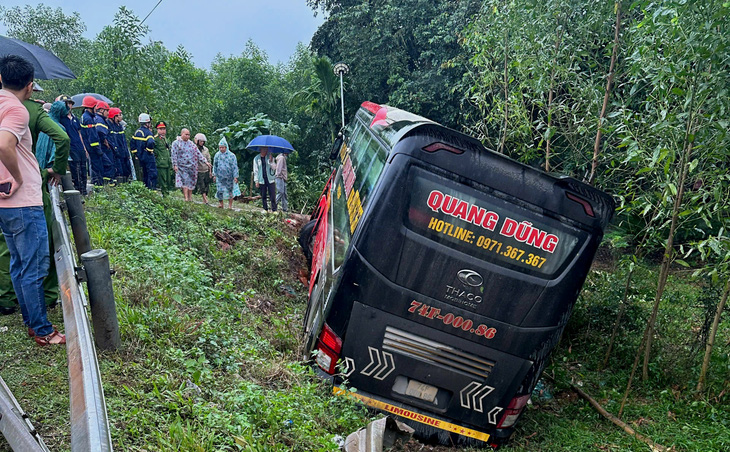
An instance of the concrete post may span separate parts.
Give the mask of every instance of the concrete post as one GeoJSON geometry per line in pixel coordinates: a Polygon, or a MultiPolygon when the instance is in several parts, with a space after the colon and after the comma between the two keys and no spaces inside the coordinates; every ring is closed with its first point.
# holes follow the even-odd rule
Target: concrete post
{"type": "Polygon", "coordinates": [[[98,348],[104,350],[117,350],[121,345],[121,341],[117,316],[108,255],[104,249],[97,249],[82,254],[81,259],[86,274],[88,291],[91,310],[95,341],[98,348]]]}
{"type": "Polygon", "coordinates": [[[91,245],[81,196],[79,191],[75,190],[63,191],[63,194],[71,225],[74,240],[78,256],[91,251],[91,245]]]}

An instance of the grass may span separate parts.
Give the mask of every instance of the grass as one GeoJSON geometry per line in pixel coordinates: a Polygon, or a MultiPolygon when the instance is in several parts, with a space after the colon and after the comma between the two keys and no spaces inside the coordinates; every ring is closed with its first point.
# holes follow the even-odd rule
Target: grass
{"type": "MultiPolygon", "coordinates": [[[[119,351],[98,355],[115,450],[208,451],[336,451],[335,435],[345,436],[366,424],[374,415],[346,398],[332,396],[329,386],[317,379],[298,353],[301,318],[306,301],[306,289],[296,278],[304,265],[292,229],[278,218],[252,209],[236,213],[184,202],[178,197],[163,198],[137,184],[98,191],[87,200],[87,214],[93,246],[106,249],[115,270],[114,287],[123,346],[119,351]]],[[[527,451],[648,450],[645,446],[607,421],[569,389],[568,382],[579,384],[612,413],[616,414],[651,301],[656,277],[651,264],[638,269],[609,367],[599,371],[625,284],[625,270],[611,268],[592,271],[547,372],[557,383],[547,383],[552,397],[529,406],[513,440],[504,450],[527,451]]],[[[730,450],[730,409],[728,403],[730,365],[725,344],[730,338],[730,324],[722,324],[705,393],[694,393],[702,352],[700,348],[705,315],[717,294],[708,282],[693,280],[678,272],[672,278],[660,312],[650,382],[636,382],[623,419],[640,433],[677,450],[697,451],[730,450]]],[[[19,316],[0,316],[0,372],[52,451],[69,451],[68,375],[64,348],[39,349],[26,337],[19,316]]],[[[59,308],[49,313],[54,324],[63,324],[59,308]]],[[[407,450],[451,450],[417,445],[407,450]]],[[[0,437],[0,451],[8,448],[0,437]]]]}

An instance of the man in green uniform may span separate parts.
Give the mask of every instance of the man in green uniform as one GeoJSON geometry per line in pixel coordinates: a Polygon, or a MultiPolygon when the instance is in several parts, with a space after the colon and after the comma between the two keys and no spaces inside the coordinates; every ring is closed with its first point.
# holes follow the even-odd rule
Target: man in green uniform
{"type": "MultiPolygon", "coordinates": [[[[33,141],[33,153],[37,142],[39,133],[43,132],[49,136],[56,146],[55,158],[52,168],[45,169],[41,167],[41,174],[43,179],[42,192],[44,212],[49,234],[49,246],[52,257],[54,253],[53,238],[51,229],[52,219],[52,210],[47,183],[59,184],[61,177],[66,174],[70,149],[70,140],[64,129],[47,114],[40,103],[32,100],[22,101],[29,113],[29,127],[33,141]]],[[[14,312],[18,304],[9,273],[10,261],[10,256],[4,236],[0,233],[0,314],[9,314],[14,312]]],[[[51,258],[48,274],[43,283],[46,305],[54,305],[58,297],[58,281],[55,266],[55,259],[51,258]]]]}
{"type": "Polygon", "coordinates": [[[174,181],[171,166],[171,161],[170,144],[166,137],[166,123],[160,120],[156,125],[157,134],[154,136],[155,146],[154,151],[158,175],[158,185],[164,197],[170,190],[174,190],[174,181]]]}

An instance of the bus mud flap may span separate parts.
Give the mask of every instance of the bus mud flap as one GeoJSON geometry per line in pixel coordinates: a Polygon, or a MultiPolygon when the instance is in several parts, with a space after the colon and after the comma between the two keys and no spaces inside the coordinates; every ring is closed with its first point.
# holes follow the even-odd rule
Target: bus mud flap
{"type": "Polygon", "coordinates": [[[347,452],[381,452],[389,449],[399,443],[403,445],[408,442],[415,430],[404,423],[396,420],[390,416],[383,418],[373,421],[366,426],[351,434],[346,438],[344,450],[347,452]]]}

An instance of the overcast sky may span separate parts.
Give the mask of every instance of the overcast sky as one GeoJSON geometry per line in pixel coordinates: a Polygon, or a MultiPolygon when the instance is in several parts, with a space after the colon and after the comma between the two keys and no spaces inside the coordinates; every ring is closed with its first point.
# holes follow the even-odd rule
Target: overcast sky
{"type": "MultiPolygon", "coordinates": [[[[168,49],[173,50],[181,44],[191,53],[197,66],[208,68],[218,52],[226,56],[240,54],[249,39],[253,40],[257,46],[266,52],[271,63],[286,62],[293,53],[298,42],[308,45],[313,34],[324,19],[321,13],[314,17],[314,13],[306,4],[306,0],[244,0],[234,1],[212,0],[195,1],[191,0],[163,0],[144,24],[150,27],[149,39],[162,42],[168,49]]],[[[104,26],[110,24],[120,5],[124,5],[142,19],[153,9],[159,0],[96,1],[80,0],[73,1],[45,0],[43,4],[54,8],[61,7],[66,15],[78,10],[87,27],[86,37],[94,38],[104,26]]],[[[2,0],[2,6],[9,7],[39,4],[37,2],[2,0]]],[[[0,23],[0,34],[4,35],[8,29],[0,23]]]]}

